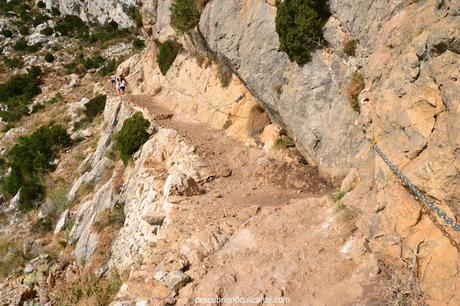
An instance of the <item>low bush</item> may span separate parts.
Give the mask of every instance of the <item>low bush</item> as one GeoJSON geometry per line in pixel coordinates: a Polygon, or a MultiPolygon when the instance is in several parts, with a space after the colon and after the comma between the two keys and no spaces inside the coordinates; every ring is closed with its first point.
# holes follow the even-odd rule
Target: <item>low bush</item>
{"type": "Polygon", "coordinates": [[[142,16],[137,6],[133,6],[131,7],[130,7],[128,12],[130,17],[134,21],[135,25],[137,28],[141,28],[143,25],[142,16]]]}
{"type": "Polygon", "coordinates": [[[149,121],[145,119],[141,113],[137,112],[131,117],[125,120],[122,127],[119,132],[115,136],[115,148],[120,152],[120,156],[125,165],[126,165],[131,157],[148,139],[150,135],[147,131],[150,125],[149,121]]]}
{"type": "Polygon", "coordinates": [[[124,207],[124,202],[117,202],[113,209],[106,209],[102,211],[99,215],[97,221],[93,225],[97,233],[103,232],[101,231],[110,226],[114,230],[118,230],[122,228],[124,224],[125,220],[124,207]]]}
{"type": "Polygon", "coordinates": [[[43,126],[34,131],[32,134],[20,137],[12,148],[7,152],[7,163],[11,170],[10,174],[4,178],[2,186],[3,191],[12,196],[20,190],[19,208],[21,212],[26,212],[34,208],[43,199],[45,191],[44,187],[40,182],[40,176],[48,171],[53,170],[55,166],[54,162],[58,155],[60,148],[70,145],[70,138],[65,129],[60,125],[47,126],[43,126]]]}
{"type": "Polygon", "coordinates": [[[29,32],[29,27],[26,25],[22,25],[24,26],[21,26],[18,30],[20,34],[26,36],[24,35],[29,35],[30,31],[29,32]]]}
{"type": "Polygon", "coordinates": [[[225,64],[219,64],[218,67],[217,74],[222,87],[225,88],[229,86],[231,82],[233,73],[231,69],[225,64]]]}
{"type": "Polygon", "coordinates": [[[81,38],[88,37],[89,33],[89,28],[87,24],[80,19],[80,17],[73,15],[65,15],[64,17],[59,19],[54,27],[54,31],[58,33],[63,36],[73,37],[77,38],[81,38]]]}
{"type": "Polygon", "coordinates": [[[56,17],[61,15],[60,11],[57,7],[53,7],[52,6],[51,11],[52,16],[55,16],[56,17]]]}
{"type": "Polygon", "coordinates": [[[42,9],[46,8],[46,6],[45,2],[41,1],[38,1],[36,5],[37,5],[38,8],[42,9]]]}
{"type": "Polygon", "coordinates": [[[103,67],[107,64],[106,59],[101,56],[97,54],[90,57],[84,57],[83,53],[78,53],[72,62],[63,66],[66,69],[67,73],[72,73],[83,74],[87,72],[87,70],[92,69],[97,69],[103,67]]]}
{"type": "Polygon", "coordinates": [[[173,42],[168,40],[160,46],[159,51],[157,55],[157,63],[159,66],[162,75],[167,75],[166,74],[170,67],[173,63],[179,52],[178,48],[176,46],[173,42]]]}
{"type": "Polygon", "coordinates": [[[13,36],[13,32],[7,28],[3,28],[0,33],[2,35],[7,38],[11,38],[13,36]]]}
{"type": "Polygon", "coordinates": [[[28,44],[25,38],[21,37],[13,46],[13,50],[17,52],[28,53],[34,53],[40,50],[42,46],[41,43],[38,43],[31,45],[28,44]]]}
{"type": "Polygon", "coordinates": [[[85,115],[85,119],[90,122],[98,115],[102,113],[104,110],[106,104],[107,96],[105,95],[100,95],[93,98],[88,102],[85,105],[84,113],[85,115]]]}
{"type": "Polygon", "coordinates": [[[176,0],[173,4],[171,8],[171,24],[176,30],[179,34],[183,34],[188,32],[192,29],[198,25],[200,18],[200,13],[197,6],[196,0],[176,0]]]}
{"type": "Polygon", "coordinates": [[[311,51],[321,46],[323,40],[322,35],[322,28],[330,15],[328,5],[326,0],[291,0],[279,1],[276,2],[277,9],[276,16],[276,30],[279,36],[280,44],[280,50],[286,52],[290,60],[302,65],[308,62],[311,56],[311,51]]]}
{"type": "Polygon", "coordinates": [[[357,71],[353,73],[352,78],[346,89],[347,94],[349,98],[349,102],[355,112],[360,112],[360,105],[358,99],[359,95],[365,87],[365,85],[364,76],[359,72],[357,71]]]}
{"type": "Polygon", "coordinates": [[[0,0],[0,14],[6,16],[7,16],[16,11],[22,3],[22,1],[20,0],[10,0],[12,1],[4,0],[0,0]]]}
{"type": "Polygon", "coordinates": [[[45,54],[44,59],[46,62],[50,63],[54,62],[55,58],[53,54],[48,52],[48,53],[45,54]]]}
{"type": "Polygon", "coordinates": [[[36,27],[41,24],[48,21],[50,18],[50,17],[44,14],[38,14],[33,18],[32,22],[32,26],[35,27],[36,27]]]}
{"type": "Polygon", "coordinates": [[[28,112],[28,106],[33,98],[41,92],[40,86],[41,84],[41,68],[33,66],[26,74],[17,74],[10,78],[6,83],[0,84],[0,103],[4,105],[4,109],[0,111],[0,118],[7,122],[13,122],[18,120],[28,112]]]}
{"type": "Polygon", "coordinates": [[[38,104],[33,105],[31,112],[32,114],[35,113],[36,113],[44,109],[45,109],[46,105],[45,107],[45,104],[41,103],[36,103],[38,104]]]}
{"type": "Polygon", "coordinates": [[[119,28],[118,24],[114,21],[112,21],[102,26],[97,24],[93,29],[90,40],[91,43],[96,43],[103,44],[112,40],[115,40],[121,37],[126,37],[130,35],[129,29],[123,28],[119,28]]]}
{"type": "Polygon", "coordinates": [[[21,59],[23,58],[17,57],[16,56],[11,58],[5,57],[3,57],[3,62],[6,67],[11,69],[15,69],[22,68],[24,65],[24,61],[21,59]]]}
{"type": "Polygon", "coordinates": [[[138,38],[135,38],[133,41],[132,45],[134,50],[142,50],[145,46],[145,44],[143,40],[138,38]]]}
{"type": "Polygon", "coordinates": [[[284,135],[283,135],[274,141],[273,148],[276,149],[284,149],[289,147],[293,147],[295,146],[295,142],[294,141],[291,137],[284,135]]]}
{"type": "Polygon", "coordinates": [[[105,306],[110,304],[118,292],[123,282],[122,277],[116,272],[111,272],[107,278],[100,278],[93,275],[88,275],[78,278],[73,282],[63,284],[51,297],[52,305],[84,305],[105,306]]]}
{"type": "Polygon", "coordinates": [[[116,70],[117,66],[117,61],[114,59],[110,59],[112,60],[107,60],[107,62],[99,69],[98,73],[103,76],[107,76],[114,72],[116,70]]]}
{"type": "Polygon", "coordinates": [[[12,238],[8,237],[9,238],[0,237],[0,279],[4,278],[11,274],[15,270],[22,267],[28,260],[32,259],[29,254],[24,254],[23,242],[19,239],[12,238]]]}
{"type": "Polygon", "coordinates": [[[358,40],[352,39],[348,39],[344,41],[343,52],[345,54],[349,56],[355,56],[358,43],[358,40]]]}
{"type": "Polygon", "coordinates": [[[40,33],[47,36],[51,36],[54,32],[53,28],[49,27],[47,27],[43,29],[40,33]]]}

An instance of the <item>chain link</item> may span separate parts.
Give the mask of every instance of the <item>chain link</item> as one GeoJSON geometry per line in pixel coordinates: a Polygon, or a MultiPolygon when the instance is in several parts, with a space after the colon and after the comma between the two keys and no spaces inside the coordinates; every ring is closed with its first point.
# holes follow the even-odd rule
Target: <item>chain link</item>
{"type": "Polygon", "coordinates": [[[425,204],[428,208],[439,216],[444,222],[455,230],[455,231],[460,232],[460,224],[454,222],[454,220],[446,215],[442,210],[438,208],[434,202],[432,201],[424,194],[405,176],[402,173],[387,157],[379,147],[374,143],[371,147],[372,150],[376,152],[390,169],[401,181],[405,187],[409,189],[414,196],[420,201],[425,204]]]}

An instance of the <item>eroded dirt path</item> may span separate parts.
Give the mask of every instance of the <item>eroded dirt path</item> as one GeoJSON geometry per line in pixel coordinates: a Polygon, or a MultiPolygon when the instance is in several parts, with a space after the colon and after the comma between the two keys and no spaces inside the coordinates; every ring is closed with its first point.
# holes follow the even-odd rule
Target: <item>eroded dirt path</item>
{"type": "MultiPolygon", "coordinates": [[[[381,278],[369,282],[370,275],[377,274],[373,262],[361,263],[360,237],[353,237],[353,224],[342,218],[334,203],[326,195],[332,188],[311,168],[304,164],[295,150],[288,150],[275,156],[269,156],[260,149],[250,147],[228,136],[222,131],[211,129],[202,124],[175,121],[173,113],[158,106],[150,96],[133,96],[128,98],[133,105],[148,111],[156,125],[178,131],[189,143],[194,145],[198,154],[214,171],[215,177],[198,183],[203,193],[173,201],[170,223],[161,230],[159,240],[152,248],[151,256],[144,258],[136,277],[131,277],[127,285],[137,289],[121,291],[119,300],[148,301],[149,305],[197,305],[201,298],[231,297],[274,298],[286,298],[290,305],[374,305],[381,301],[384,282],[381,278]],[[184,272],[190,277],[176,290],[171,290],[155,280],[155,274],[176,271],[184,272]]],[[[205,305],[217,305],[217,303],[205,303],[205,305]]]]}

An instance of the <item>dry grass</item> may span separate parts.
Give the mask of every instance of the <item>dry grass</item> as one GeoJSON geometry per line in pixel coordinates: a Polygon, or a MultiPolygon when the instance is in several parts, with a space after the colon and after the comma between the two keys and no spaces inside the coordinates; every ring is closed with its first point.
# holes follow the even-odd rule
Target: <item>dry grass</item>
{"type": "Polygon", "coordinates": [[[83,183],[80,187],[77,192],[77,199],[82,200],[87,196],[90,194],[91,194],[95,187],[93,183],[83,183]]]}
{"type": "Polygon", "coordinates": [[[293,147],[295,146],[295,142],[294,141],[291,137],[284,135],[281,136],[281,137],[276,140],[275,141],[273,145],[273,149],[279,150],[281,149],[285,149],[289,147],[293,147]]]}
{"type": "Polygon", "coordinates": [[[231,82],[233,74],[232,70],[226,64],[222,63],[218,63],[217,68],[217,75],[218,77],[222,87],[225,88],[229,86],[231,82]]]}
{"type": "Polygon", "coordinates": [[[357,47],[359,41],[357,40],[348,38],[344,40],[343,51],[343,53],[349,56],[355,56],[357,47]]]}
{"type": "Polygon", "coordinates": [[[201,12],[203,11],[206,5],[210,0],[196,0],[196,3],[199,10],[201,12]]]}
{"type": "Polygon", "coordinates": [[[106,209],[102,211],[99,215],[97,219],[93,224],[93,228],[99,235],[99,242],[89,264],[93,271],[103,266],[110,258],[110,250],[113,241],[120,229],[123,227],[125,219],[124,210],[124,203],[117,202],[113,209],[106,209]]]}
{"type": "Polygon", "coordinates": [[[52,305],[81,305],[102,306],[109,305],[110,303],[118,292],[123,282],[123,277],[118,272],[114,271],[106,278],[99,278],[92,274],[84,276],[74,282],[67,284],[68,283],[61,284],[56,289],[51,298],[52,305]]]}
{"type": "Polygon", "coordinates": [[[232,120],[230,116],[229,115],[224,123],[223,128],[224,129],[228,129],[232,124],[232,120]]]}
{"type": "Polygon", "coordinates": [[[27,261],[31,259],[31,255],[24,253],[23,240],[12,237],[8,237],[2,236],[0,239],[0,279],[4,278],[13,272],[17,269],[22,267],[27,261]]]}
{"type": "Polygon", "coordinates": [[[349,102],[355,112],[360,112],[360,105],[358,99],[359,94],[360,94],[365,87],[364,75],[357,71],[353,73],[352,78],[348,86],[347,87],[346,91],[349,98],[349,102]]]}

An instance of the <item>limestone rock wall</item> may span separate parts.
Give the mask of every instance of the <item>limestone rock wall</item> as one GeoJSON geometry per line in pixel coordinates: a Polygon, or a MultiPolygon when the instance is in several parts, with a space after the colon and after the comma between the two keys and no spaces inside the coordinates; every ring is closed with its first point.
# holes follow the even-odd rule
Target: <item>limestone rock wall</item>
{"type": "MultiPolygon", "coordinates": [[[[332,15],[323,31],[329,47],[316,50],[310,62],[301,67],[289,61],[287,55],[279,51],[279,42],[275,27],[276,8],[271,1],[235,1],[213,0],[207,4],[202,14],[199,27],[187,36],[179,37],[172,33],[168,20],[171,1],[147,1],[143,9],[150,12],[144,23],[152,40],[163,41],[168,38],[174,38],[183,44],[185,50],[177,58],[166,77],[159,76],[154,59],[146,60],[146,56],[154,57],[156,48],[153,44],[144,54],[144,58],[130,63],[131,77],[137,76],[140,91],[161,90],[159,95],[180,106],[194,100],[202,85],[200,77],[208,68],[190,66],[190,58],[194,56],[193,47],[201,54],[207,53],[230,66],[238,80],[265,110],[271,119],[288,130],[309,162],[317,165],[322,173],[332,178],[341,178],[350,173],[357,177],[354,190],[346,195],[344,202],[358,208],[360,212],[358,227],[364,238],[364,245],[389,264],[411,260],[414,251],[420,243],[419,261],[421,285],[429,303],[435,305],[449,300],[452,305],[458,304],[458,296],[453,293],[458,283],[458,252],[441,230],[458,242],[458,235],[443,225],[437,226],[403,188],[379,157],[369,151],[368,140],[376,139],[383,150],[422,191],[439,202],[439,206],[451,217],[460,218],[459,205],[460,193],[460,127],[458,120],[460,113],[458,93],[460,78],[460,6],[454,1],[330,1],[332,15]],[[358,70],[364,75],[366,85],[359,97],[361,113],[354,112],[349,104],[346,89],[353,73],[358,70]],[[359,40],[356,56],[350,57],[343,53],[344,42],[350,38],[359,40]],[[187,75],[192,76],[189,80],[196,80],[184,88],[183,83],[187,75]],[[444,284],[455,284],[451,289],[444,284]]],[[[194,110],[205,104],[194,102],[194,110]]],[[[408,268],[399,266],[401,272],[408,268]]]]}
{"type": "Polygon", "coordinates": [[[137,7],[141,1],[137,0],[96,0],[98,1],[90,0],[81,1],[73,0],[47,0],[45,1],[47,8],[56,7],[60,10],[62,14],[76,15],[85,21],[96,21],[103,24],[111,20],[115,21],[122,27],[129,27],[133,25],[133,22],[128,13],[129,8],[135,6],[137,7]]]}

